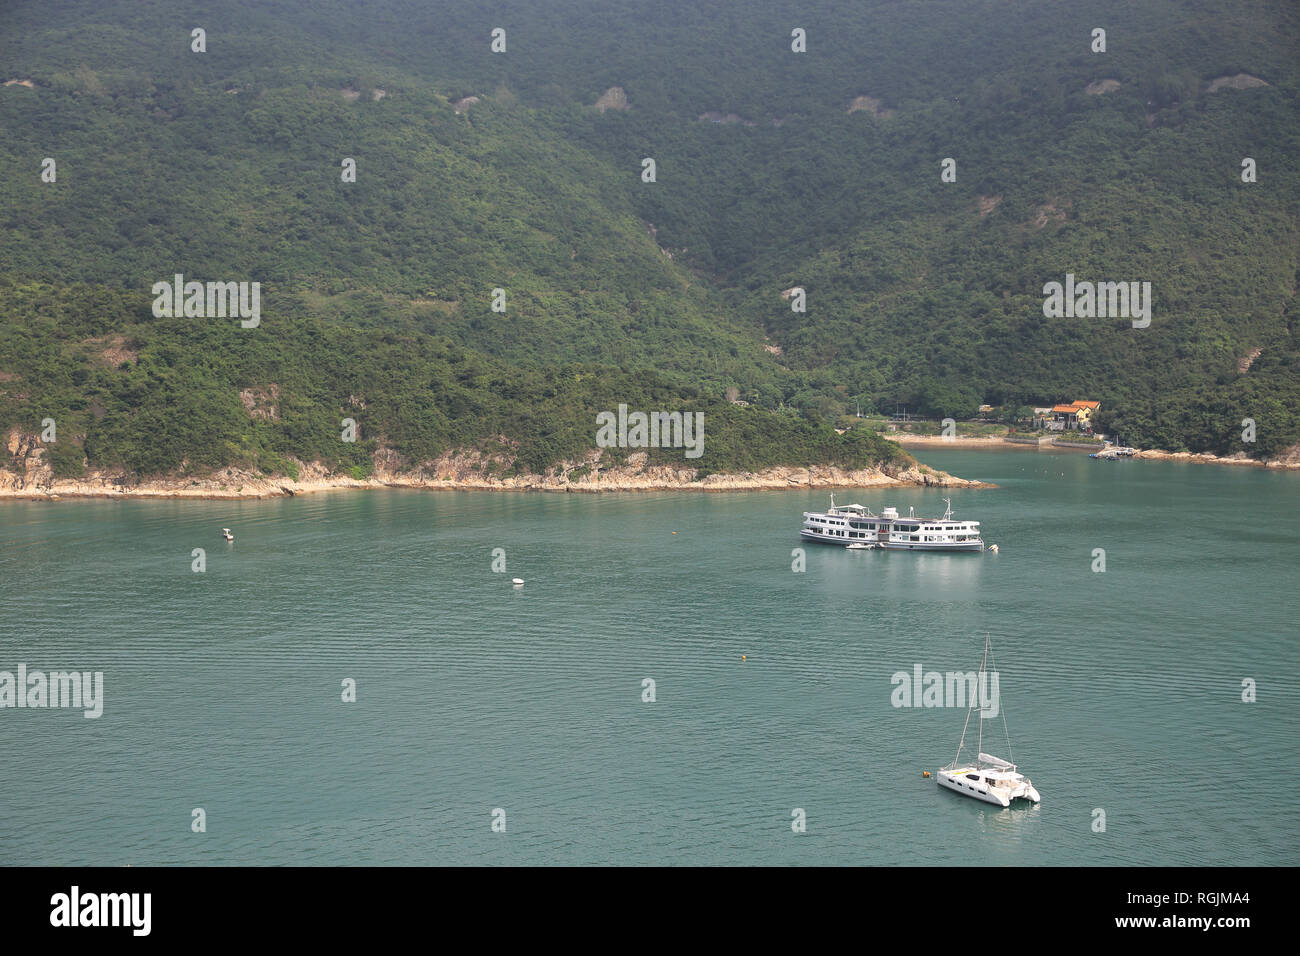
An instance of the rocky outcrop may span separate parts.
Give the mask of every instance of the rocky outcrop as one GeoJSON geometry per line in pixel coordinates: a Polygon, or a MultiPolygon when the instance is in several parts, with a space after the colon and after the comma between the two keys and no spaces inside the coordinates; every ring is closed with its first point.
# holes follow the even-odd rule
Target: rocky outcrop
{"type": "Polygon", "coordinates": [[[278,404],[280,393],[278,384],[272,383],[264,388],[244,388],[239,393],[242,405],[253,420],[262,419],[272,421],[278,421],[280,417],[278,404]]]}
{"type": "Polygon", "coordinates": [[[1267,82],[1258,77],[1243,72],[1235,75],[1217,77],[1210,81],[1207,88],[1207,93],[1215,93],[1222,89],[1234,89],[1239,90],[1270,86],[1267,82]]]}
{"type": "Polygon", "coordinates": [[[1155,449],[1139,449],[1134,455],[1134,459],[1177,461],[1175,462],[1218,464],[1268,468],[1283,470],[1300,470],[1300,444],[1283,450],[1278,456],[1270,459],[1259,459],[1251,458],[1243,451],[1227,456],[1219,456],[1207,453],[1171,452],[1155,449]]]}
{"type": "Polygon", "coordinates": [[[847,107],[847,112],[851,114],[857,112],[866,112],[877,118],[888,118],[894,115],[895,111],[884,107],[881,99],[867,95],[861,95],[854,98],[847,107]]]}
{"type": "Polygon", "coordinates": [[[1120,88],[1122,84],[1117,80],[1112,78],[1107,78],[1090,83],[1085,88],[1085,92],[1089,95],[1103,95],[1114,91],[1120,88]]]}
{"type": "Polygon", "coordinates": [[[630,110],[630,106],[626,93],[622,87],[610,87],[596,101],[593,108],[602,113],[610,109],[622,111],[630,110]]]}
{"type": "Polygon", "coordinates": [[[53,474],[45,455],[46,449],[37,436],[13,430],[8,435],[4,446],[11,459],[0,468],[0,494],[9,494],[29,489],[41,494],[52,484],[53,474]]]}

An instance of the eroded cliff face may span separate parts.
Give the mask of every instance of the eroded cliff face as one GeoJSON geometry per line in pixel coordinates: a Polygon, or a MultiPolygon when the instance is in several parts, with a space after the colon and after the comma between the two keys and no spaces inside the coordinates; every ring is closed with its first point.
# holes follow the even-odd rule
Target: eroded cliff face
{"type": "Polygon", "coordinates": [[[396,487],[460,490],[528,490],[578,492],[643,491],[672,489],[709,491],[909,485],[952,487],[981,487],[981,482],[964,480],[911,462],[903,466],[849,470],[831,466],[798,467],[782,466],[754,473],[714,474],[699,480],[695,469],[685,465],[650,463],[645,452],[633,453],[621,464],[603,464],[603,452],[594,449],[581,460],[562,463],[542,474],[508,476],[503,473],[511,462],[507,450],[489,455],[476,450],[451,452],[413,468],[402,468],[395,453],[382,448],[375,454],[373,476],[360,480],[330,470],[320,462],[298,463],[298,478],[265,474],[229,467],[201,477],[161,476],[147,479],[108,470],[92,470],[75,479],[54,478],[38,436],[13,432],[7,438],[8,459],[0,470],[0,494],[13,497],[106,496],[229,498],[254,498],[293,495],[337,488],[396,487]]]}
{"type": "Polygon", "coordinates": [[[30,489],[36,491],[49,485],[54,478],[46,456],[46,449],[35,434],[25,434],[16,429],[7,434],[5,445],[8,456],[8,461],[0,461],[0,492],[30,489]]]}

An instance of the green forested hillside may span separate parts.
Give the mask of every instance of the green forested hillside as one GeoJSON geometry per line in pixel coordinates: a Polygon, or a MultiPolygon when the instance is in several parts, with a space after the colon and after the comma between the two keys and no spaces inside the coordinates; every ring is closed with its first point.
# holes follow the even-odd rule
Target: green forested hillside
{"type": "MultiPolygon", "coordinates": [[[[417,332],[343,328],[313,319],[245,330],[230,322],[156,317],[141,297],[93,286],[16,285],[0,280],[0,293],[9,319],[0,338],[0,368],[20,368],[6,383],[16,421],[38,432],[42,418],[55,418],[58,438],[47,447],[57,477],[80,476],[86,465],[123,466],[143,474],[201,475],[225,464],[296,476],[293,460],[320,461],[361,478],[373,472],[376,452],[394,453],[408,467],[460,449],[507,459],[494,467],[508,474],[542,474],[557,463],[577,460],[594,445],[596,414],[627,404],[632,410],[702,412],[705,436],[698,456],[686,458],[681,448],[648,448],[650,462],[695,466],[700,477],[719,472],[754,471],[777,465],[835,465],[850,468],[911,461],[898,446],[862,429],[840,434],[829,424],[795,415],[742,407],[649,370],[631,371],[587,362],[524,368],[466,349],[446,337],[417,332]],[[360,432],[352,443],[341,439],[343,418],[352,418],[360,432]]],[[[629,450],[609,447],[605,462],[623,461],[629,450]]]]}
{"type": "MultiPolygon", "coordinates": [[[[0,87],[0,425],[35,431],[42,417],[75,419],[89,461],[149,471],[317,457],[364,469],[375,446],[337,447],[338,410],[364,383],[372,434],[411,457],[507,433],[534,470],[593,444],[593,412],[625,402],[711,410],[705,469],[886,454],[884,445],[826,445],[826,425],[846,409],[909,403],[961,418],[981,402],[1013,406],[1085,397],[1103,400],[1107,422],[1132,443],[1268,456],[1300,441],[1300,356],[1289,320],[1298,276],[1300,185],[1300,14],[1293,3],[1201,0],[1027,5],[985,1],[645,4],[581,1],[434,4],[405,0],[192,4],[150,0],[10,2],[0,16],[0,80],[27,81],[0,87]],[[149,315],[150,285],[180,272],[193,279],[261,281],[263,325],[251,331],[222,319],[158,320],[149,315]],[[1149,329],[1124,319],[1045,319],[1042,286],[1069,273],[1094,281],[1151,281],[1155,300],[1149,329]],[[280,421],[251,418],[238,393],[274,382],[282,393],[280,421]],[[123,338],[132,361],[108,368],[94,339],[123,338]],[[1268,85],[1210,92],[1213,79],[1243,73],[1268,85]],[[628,110],[592,108],[609,87],[625,90],[628,110]],[[805,287],[808,311],[795,314],[780,292],[805,287]],[[722,398],[733,386],[757,408],[737,409],[722,398]],[[1244,417],[1258,421],[1256,444],[1240,443],[1244,417]],[[206,30],[207,53],[190,52],[192,28],[206,30]],[[807,30],[807,53],[791,52],[793,28],[807,30]],[[1089,51],[1094,27],[1106,29],[1106,53],[1089,51]],[[506,52],[490,52],[493,27],[506,29],[506,52]],[[41,182],[43,158],[57,160],[57,182],[41,182]],[[1242,158],[1256,160],[1257,182],[1241,182],[1242,158]],[[956,159],[956,182],[940,181],[942,159],[956,159]],[[356,182],[341,181],[342,159],[356,159],[356,182]],[[506,312],[490,310],[494,288],[506,290],[506,312]],[[656,160],[656,182],[641,181],[644,158],[656,160]]],[[[66,447],[61,467],[74,472],[81,458],[66,447]]]]}

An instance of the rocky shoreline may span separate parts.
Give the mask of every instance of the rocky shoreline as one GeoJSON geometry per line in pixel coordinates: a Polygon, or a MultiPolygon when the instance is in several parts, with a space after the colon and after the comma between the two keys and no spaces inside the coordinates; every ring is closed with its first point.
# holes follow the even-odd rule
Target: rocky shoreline
{"type": "Polygon", "coordinates": [[[1218,456],[1206,453],[1173,452],[1151,449],[1137,450],[1134,455],[1134,459],[1159,460],[1203,464],[1233,465],[1280,470],[1300,470],[1300,456],[1297,449],[1291,448],[1281,458],[1268,460],[1252,459],[1241,453],[1231,456],[1218,456]]]}
{"type": "Polygon", "coordinates": [[[330,472],[320,464],[300,464],[298,478],[271,476],[228,468],[203,477],[163,477],[141,481],[118,474],[98,472],[76,479],[55,479],[47,466],[28,457],[23,474],[0,468],[0,498],[51,499],[67,497],[246,499],[285,497],[339,489],[407,488],[433,490],[541,491],[571,493],[596,493],[677,490],[706,492],[895,486],[982,488],[990,484],[962,479],[911,461],[906,466],[848,470],[832,466],[776,467],[754,473],[714,474],[699,480],[691,467],[649,464],[644,453],[632,454],[624,464],[600,469],[595,460],[565,464],[545,475],[491,477],[482,473],[489,460],[476,453],[460,453],[429,462],[417,472],[390,471],[381,460],[374,476],[362,479],[330,472]]]}
{"type": "MultiPolygon", "coordinates": [[[[1132,459],[1163,460],[1186,463],[1231,465],[1282,470],[1300,470],[1300,446],[1292,446],[1276,459],[1253,459],[1240,452],[1230,456],[1218,456],[1208,453],[1172,452],[1156,449],[1140,449],[1135,452],[1132,459]]],[[[1082,443],[1076,445],[1026,442],[1018,442],[1004,436],[959,436],[948,438],[932,435],[914,435],[895,433],[885,436],[905,447],[945,447],[953,449],[991,448],[998,447],[1038,449],[1069,448],[1088,450],[1082,443]]],[[[1099,451],[1105,446],[1097,445],[1095,449],[1099,451]]]]}

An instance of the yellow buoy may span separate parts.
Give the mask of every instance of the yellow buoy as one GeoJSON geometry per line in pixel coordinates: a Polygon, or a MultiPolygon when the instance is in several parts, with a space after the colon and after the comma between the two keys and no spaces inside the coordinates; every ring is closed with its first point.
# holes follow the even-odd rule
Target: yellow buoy
{"type": "Polygon", "coordinates": [[[746,661],[747,659],[746,655],[742,655],[742,661],[746,661]]]}
{"type": "Polygon", "coordinates": [[[670,532],[674,535],[675,535],[678,533],[675,531],[670,532]]]}

